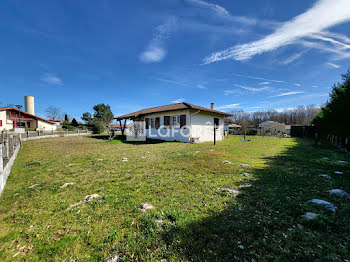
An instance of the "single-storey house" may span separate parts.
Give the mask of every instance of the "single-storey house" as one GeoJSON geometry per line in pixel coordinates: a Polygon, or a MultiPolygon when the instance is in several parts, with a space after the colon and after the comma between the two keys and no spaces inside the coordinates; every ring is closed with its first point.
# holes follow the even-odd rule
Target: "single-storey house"
{"type": "Polygon", "coordinates": [[[288,125],[287,125],[273,121],[266,121],[259,124],[259,128],[261,129],[261,134],[270,135],[277,135],[286,134],[290,134],[290,129],[292,128],[288,125]]]}
{"type": "Polygon", "coordinates": [[[219,141],[224,139],[224,118],[231,115],[220,111],[214,110],[214,103],[211,104],[211,108],[207,108],[187,103],[177,103],[168,105],[144,109],[115,118],[122,124],[122,120],[124,120],[124,125],[123,129],[125,129],[126,121],[128,120],[144,122],[145,128],[145,137],[153,139],[158,139],[167,141],[194,142],[194,143],[208,141],[213,141],[215,136],[215,140],[219,141]]]}
{"type": "Polygon", "coordinates": [[[16,108],[10,107],[0,107],[0,130],[11,130],[17,128],[23,128],[38,129],[44,131],[50,131],[56,129],[56,123],[53,121],[47,120],[29,113],[20,110],[16,108]]]}

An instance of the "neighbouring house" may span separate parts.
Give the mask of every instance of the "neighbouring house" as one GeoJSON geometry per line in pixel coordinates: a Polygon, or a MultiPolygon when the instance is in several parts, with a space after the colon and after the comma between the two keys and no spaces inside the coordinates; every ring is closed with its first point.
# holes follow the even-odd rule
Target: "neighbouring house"
{"type": "Polygon", "coordinates": [[[261,134],[264,135],[277,135],[286,134],[290,134],[290,129],[291,129],[290,125],[286,125],[282,123],[280,123],[273,121],[267,121],[263,122],[258,125],[260,129],[261,134]]]}
{"type": "Polygon", "coordinates": [[[25,111],[23,111],[13,107],[0,107],[0,130],[14,130],[17,128],[35,129],[36,130],[47,131],[56,130],[57,126],[56,122],[39,117],[34,115],[34,97],[30,96],[25,96],[25,111]]]}
{"type": "Polygon", "coordinates": [[[242,127],[242,126],[232,123],[230,124],[225,124],[224,127],[225,133],[230,134],[237,134],[242,127]]]}
{"type": "Polygon", "coordinates": [[[114,124],[116,125],[112,125],[112,127],[114,130],[114,131],[118,132],[122,131],[122,126],[124,125],[120,124],[114,124]]]}
{"type": "Polygon", "coordinates": [[[215,140],[219,141],[224,139],[224,118],[231,115],[220,111],[214,110],[214,103],[211,103],[211,108],[207,108],[187,103],[179,103],[145,109],[114,118],[119,121],[122,126],[122,132],[124,131],[127,120],[138,121],[144,122],[145,126],[145,137],[153,139],[158,139],[168,141],[191,142],[198,142],[213,141],[215,132],[215,140]],[[124,120],[124,124],[122,125],[122,120],[124,120]]]}
{"type": "Polygon", "coordinates": [[[0,130],[11,130],[17,128],[37,129],[43,131],[47,131],[56,130],[57,126],[55,122],[48,120],[42,118],[28,113],[12,107],[0,107],[0,130]]]}

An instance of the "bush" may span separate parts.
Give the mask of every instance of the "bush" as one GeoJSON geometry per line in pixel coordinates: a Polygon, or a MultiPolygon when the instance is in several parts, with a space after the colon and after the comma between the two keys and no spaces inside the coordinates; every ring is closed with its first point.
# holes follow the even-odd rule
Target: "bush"
{"type": "Polygon", "coordinates": [[[102,123],[97,122],[93,124],[92,125],[92,130],[93,134],[102,134],[105,130],[105,128],[102,123]]]}

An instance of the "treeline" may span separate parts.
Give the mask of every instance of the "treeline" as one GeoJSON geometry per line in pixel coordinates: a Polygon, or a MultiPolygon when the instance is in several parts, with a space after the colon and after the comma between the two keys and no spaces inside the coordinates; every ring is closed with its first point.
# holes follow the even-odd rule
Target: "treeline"
{"type": "Polygon", "coordinates": [[[312,122],[319,130],[321,134],[326,135],[334,143],[341,147],[344,147],[350,150],[349,142],[350,134],[350,70],[348,70],[347,73],[342,75],[342,81],[334,85],[332,90],[330,94],[330,98],[324,107],[322,107],[318,115],[314,118],[312,122]]]}
{"type": "Polygon", "coordinates": [[[281,112],[274,110],[268,110],[252,112],[246,112],[242,110],[230,112],[233,116],[229,117],[226,121],[228,123],[233,123],[238,124],[243,126],[256,127],[261,123],[265,121],[273,121],[290,125],[309,125],[313,118],[320,113],[320,107],[315,105],[310,105],[306,106],[299,106],[294,109],[285,110],[281,112]]]}

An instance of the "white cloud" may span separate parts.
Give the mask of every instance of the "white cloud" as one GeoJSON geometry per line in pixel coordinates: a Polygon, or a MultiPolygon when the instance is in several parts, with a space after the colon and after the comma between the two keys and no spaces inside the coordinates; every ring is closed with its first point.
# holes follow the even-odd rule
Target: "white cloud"
{"type": "Polygon", "coordinates": [[[152,78],[152,79],[163,82],[177,85],[184,86],[188,86],[188,85],[182,82],[174,80],[162,78],[152,78]]]}
{"type": "Polygon", "coordinates": [[[215,109],[219,110],[232,109],[239,107],[241,105],[238,103],[234,104],[230,104],[217,107],[215,109]]]}
{"type": "Polygon", "coordinates": [[[251,25],[255,25],[257,22],[257,20],[253,18],[250,18],[242,16],[234,16],[229,13],[225,8],[219,5],[203,1],[204,0],[188,0],[188,2],[192,3],[204,8],[208,9],[212,11],[218,16],[225,19],[229,20],[233,22],[237,22],[242,24],[251,25]]]}
{"type": "Polygon", "coordinates": [[[204,89],[202,90],[209,89],[207,87],[201,84],[198,84],[197,87],[199,89],[204,89]]]}
{"type": "Polygon", "coordinates": [[[296,43],[303,38],[307,37],[311,37],[333,26],[346,22],[350,20],[350,7],[349,0],[336,0],[336,4],[334,0],[320,0],[305,12],[286,22],[277,28],[274,33],[267,36],[260,40],[240,45],[236,45],[228,49],[213,53],[204,59],[204,63],[206,64],[222,60],[231,59],[240,61],[249,59],[256,55],[271,51],[283,46],[296,43]]]}
{"type": "Polygon", "coordinates": [[[248,91],[257,92],[265,91],[271,89],[270,87],[266,86],[259,88],[250,87],[237,84],[234,84],[234,86],[235,86],[248,91]]]}
{"type": "Polygon", "coordinates": [[[320,86],[314,85],[311,87],[318,88],[320,86]]]}
{"type": "Polygon", "coordinates": [[[292,83],[285,81],[282,80],[268,79],[256,76],[246,75],[234,74],[234,76],[249,78],[251,79],[262,80],[268,81],[268,82],[264,82],[259,84],[265,84],[269,82],[281,83],[287,84],[291,84],[300,86],[300,84],[296,83],[292,83]]]}
{"type": "Polygon", "coordinates": [[[184,98],[180,98],[176,99],[170,102],[175,103],[181,103],[187,100],[184,98]]]}
{"type": "Polygon", "coordinates": [[[340,68],[340,65],[335,64],[330,62],[326,62],[328,63],[324,63],[331,68],[340,68]]]}
{"type": "Polygon", "coordinates": [[[145,63],[149,63],[158,62],[162,61],[165,57],[167,53],[164,46],[165,45],[165,41],[169,38],[171,33],[175,30],[177,23],[178,19],[174,17],[170,17],[165,24],[163,24],[157,27],[156,32],[154,36],[147,47],[140,55],[140,60],[145,63]]]}
{"type": "Polygon", "coordinates": [[[41,81],[45,82],[49,84],[58,85],[62,85],[63,83],[63,81],[58,77],[54,75],[50,74],[46,74],[45,76],[41,78],[41,81]]]}
{"type": "Polygon", "coordinates": [[[288,58],[281,62],[281,63],[286,65],[291,63],[298,59],[309,50],[304,50],[300,52],[299,52],[295,54],[294,54],[288,58]]]}
{"type": "Polygon", "coordinates": [[[272,84],[270,82],[266,81],[264,82],[262,82],[257,85],[265,85],[272,84]]]}
{"type": "Polygon", "coordinates": [[[293,95],[304,93],[304,91],[292,91],[290,92],[280,93],[280,94],[272,96],[270,97],[279,97],[293,95]]]}

